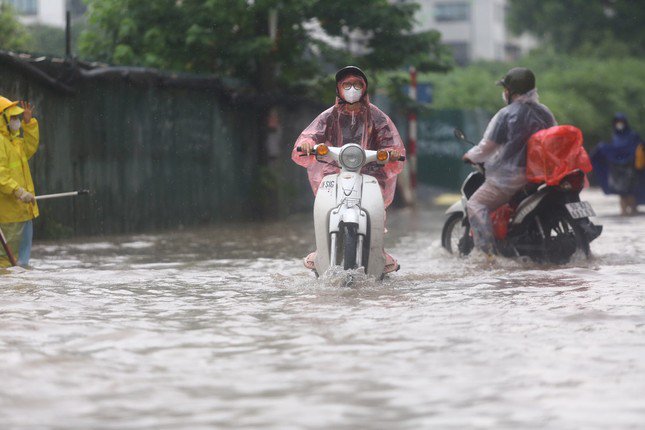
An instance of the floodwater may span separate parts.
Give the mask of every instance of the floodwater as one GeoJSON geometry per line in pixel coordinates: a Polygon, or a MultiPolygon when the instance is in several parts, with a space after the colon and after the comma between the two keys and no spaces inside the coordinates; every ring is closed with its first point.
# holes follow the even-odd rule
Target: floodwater
{"type": "Polygon", "coordinates": [[[198,429],[205,428],[320,429],[607,429],[636,429],[645,427],[645,217],[619,218],[617,201],[590,190],[585,197],[592,202],[606,231],[592,246],[595,259],[557,267],[501,259],[490,265],[476,258],[459,259],[443,253],[438,239],[443,218],[440,208],[390,211],[388,248],[399,260],[403,269],[381,283],[360,279],[355,288],[341,287],[338,279],[316,280],[300,264],[313,242],[310,219],[305,215],[280,223],[229,226],[156,235],[105,238],[90,242],[42,243],[34,247],[34,270],[0,277],[0,429],[198,429]]]}

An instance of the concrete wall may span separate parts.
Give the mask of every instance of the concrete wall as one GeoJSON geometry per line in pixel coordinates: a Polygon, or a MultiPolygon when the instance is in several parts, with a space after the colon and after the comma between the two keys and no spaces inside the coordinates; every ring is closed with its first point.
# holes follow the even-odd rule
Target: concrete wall
{"type": "Polygon", "coordinates": [[[66,0],[38,0],[38,11],[37,15],[26,15],[20,17],[21,22],[28,25],[33,24],[40,24],[52,26],[60,28],[65,28],[66,0]]]}
{"type": "Polygon", "coordinates": [[[417,15],[418,25],[418,30],[438,30],[442,35],[442,41],[449,45],[464,44],[468,46],[467,62],[478,60],[510,60],[516,53],[525,53],[536,45],[535,40],[527,36],[520,38],[515,37],[508,33],[505,22],[506,16],[507,0],[415,0],[421,7],[417,15]],[[451,4],[466,4],[470,11],[468,19],[460,21],[436,21],[437,5],[449,5],[451,4]]]}

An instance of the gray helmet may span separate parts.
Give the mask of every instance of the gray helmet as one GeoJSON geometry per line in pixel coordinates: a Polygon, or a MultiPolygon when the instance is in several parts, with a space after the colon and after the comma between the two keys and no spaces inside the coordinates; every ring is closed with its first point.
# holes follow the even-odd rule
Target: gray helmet
{"type": "Polygon", "coordinates": [[[335,74],[336,84],[337,84],[344,78],[349,75],[353,75],[361,77],[365,82],[366,86],[368,85],[368,81],[367,77],[363,71],[359,68],[355,66],[346,66],[337,71],[336,76],[335,74]]]}
{"type": "Polygon", "coordinates": [[[496,82],[497,85],[500,85],[509,90],[511,95],[524,94],[534,89],[536,85],[536,81],[534,73],[528,68],[517,67],[510,69],[502,79],[496,82]]]}

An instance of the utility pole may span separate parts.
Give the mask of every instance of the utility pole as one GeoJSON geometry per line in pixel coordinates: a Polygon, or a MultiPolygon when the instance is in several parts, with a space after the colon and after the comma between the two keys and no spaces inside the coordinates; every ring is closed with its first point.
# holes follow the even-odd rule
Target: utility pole
{"type": "MultiPolygon", "coordinates": [[[[417,132],[417,117],[415,109],[411,107],[408,111],[407,120],[408,131],[407,136],[406,155],[407,161],[404,165],[403,170],[397,179],[397,187],[400,193],[403,203],[407,206],[412,206],[416,204],[417,160],[416,154],[417,132]]],[[[416,69],[411,65],[409,69],[410,75],[410,84],[408,90],[408,97],[413,101],[417,101],[416,69]]]]}
{"type": "Polygon", "coordinates": [[[72,57],[72,53],[71,30],[71,13],[68,9],[66,12],[66,28],[65,32],[66,40],[66,59],[71,61],[72,57]]]}
{"type": "MultiPolygon", "coordinates": [[[[418,129],[416,108],[413,107],[409,112],[408,117],[408,126],[409,126],[407,155],[409,156],[410,164],[410,170],[411,186],[414,191],[416,189],[417,181],[417,156],[416,152],[418,129]]],[[[411,66],[409,70],[410,76],[409,98],[416,103],[417,99],[417,72],[414,66],[411,66]]]]}

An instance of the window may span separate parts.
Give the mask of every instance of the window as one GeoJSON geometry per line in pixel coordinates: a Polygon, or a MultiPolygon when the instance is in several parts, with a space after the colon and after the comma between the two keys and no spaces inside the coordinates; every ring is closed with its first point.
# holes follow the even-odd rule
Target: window
{"type": "Polygon", "coordinates": [[[435,20],[438,22],[444,22],[465,21],[469,20],[470,16],[470,4],[463,2],[459,3],[437,3],[435,9],[435,20]]]}
{"type": "Polygon", "coordinates": [[[38,15],[38,0],[8,0],[8,3],[14,7],[18,14],[23,15],[38,15]]]}
{"type": "Polygon", "coordinates": [[[470,61],[470,47],[468,43],[460,42],[447,42],[446,44],[451,50],[453,54],[454,58],[458,65],[463,66],[467,65],[470,61]]]}

